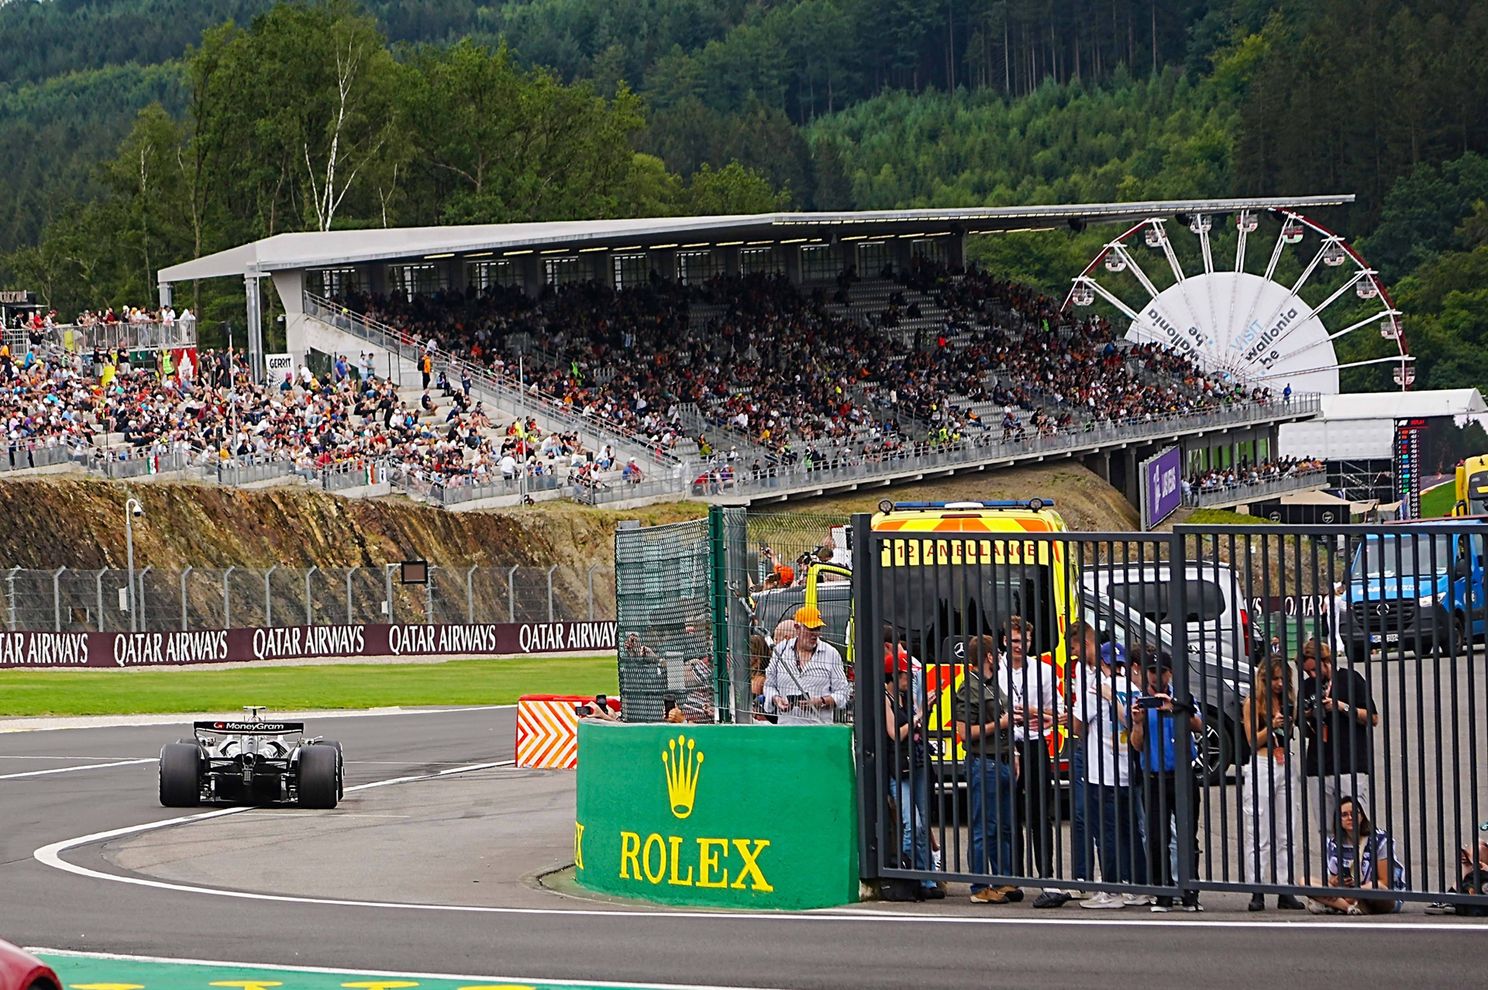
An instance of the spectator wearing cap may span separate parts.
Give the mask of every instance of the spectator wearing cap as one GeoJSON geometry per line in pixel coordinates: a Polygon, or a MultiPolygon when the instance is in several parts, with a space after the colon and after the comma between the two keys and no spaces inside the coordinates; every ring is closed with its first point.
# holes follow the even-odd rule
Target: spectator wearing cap
{"type": "Polygon", "coordinates": [[[850,690],[840,653],[831,645],[820,640],[820,632],[825,624],[818,609],[813,606],[802,606],[795,614],[796,632],[793,638],[777,643],[766,671],[764,694],[766,710],[778,713],[778,724],[832,724],[834,713],[846,707],[850,690]]]}
{"type": "MultiPolygon", "coordinates": [[[[1132,883],[1145,876],[1145,852],[1138,804],[1132,783],[1129,734],[1136,691],[1128,673],[1126,651],[1119,642],[1107,642],[1100,647],[1100,663],[1092,670],[1085,671],[1084,689],[1075,709],[1075,725],[1087,748],[1085,759],[1087,795],[1086,815],[1096,843],[1104,883],[1132,883]]],[[[1154,899],[1141,895],[1101,892],[1082,902],[1080,907],[1098,909],[1154,904],[1154,899]]]]}
{"type": "MultiPolygon", "coordinates": [[[[1172,660],[1166,653],[1154,650],[1146,652],[1143,660],[1146,706],[1135,712],[1129,741],[1139,760],[1147,840],[1146,849],[1151,884],[1162,886],[1175,885],[1168,851],[1175,834],[1172,823],[1176,818],[1179,761],[1191,764],[1198,754],[1194,734],[1202,731],[1202,722],[1191,699],[1176,699],[1172,693],[1172,660]]],[[[1187,799],[1193,813],[1187,816],[1189,863],[1189,876],[1197,876],[1198,862],[1197,830],[1199,790],[1195,774],[1188,774],[1187,799]]],[[[1196,890],[1182,892],[1182,908],[1186,911],[1201,911],[1196,890]]],[[[1171,896],[1161,896],[1152,907],[1153,912],[1169,911],[1173,905],[1171,896]]],[[[1180,855],[1184,844],[1179,842],[1180,855]]]]}
{"type": "MultiPolygon", "coordinates": [[[[907,651],[886,649],[884,657],[885,703],[885,724],[889,742],[886,756],[890,770],[890,791],[900,824],[903,865],[916,870],[928,870],[931,866],[929,835],[928,765],[922,714],[914,699],[912,668],[907,651]]],[[[937,899],[944,898],[944,890],[930,880],[921,880],[924,897],[937,899]]]]}

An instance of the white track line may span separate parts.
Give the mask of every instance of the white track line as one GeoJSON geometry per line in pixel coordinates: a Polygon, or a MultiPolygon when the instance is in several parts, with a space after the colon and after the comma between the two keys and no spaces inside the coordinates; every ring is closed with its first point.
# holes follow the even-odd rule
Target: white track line
{"type": "MultiPolygon", "coordinates": [[[[1020,917],[923,915],[870,909],[846,910],[838,908],[801,912],[630,909],[530,908],[415,903],[269,894],[205,887],[102,872],[65,861],[61,854],[73,848],[177,825],[182,825],[246,812],[251,808],[233,807],[90,834],[40,847],[32,855],[44,865],[82,877],[155,889],[274,903],[460,914],[700,920],[798,923],[802,922],[1107,927],[1164,927],[1260,929],[1306,933],[1328,928],[1360,934],[1383,930],[1465,932],[1481,938],[1483,925],[1433,922],[1334,921],[1278,922],[1243,920],[1157,918],[1020,917]]],[[[401,777],[346,788],[347,793],[492,768],[514,766],[514,759],[446,769],[430,774],[401,777]]]]}
{"type": "Polygon", "coordinates": [[[102,769],[158,762],[156,757],[151,757],[104,763],[80,765],[0,775],[0,780],[10,780],[36,777],[96,769],[102,769]]]}
{"type": "MultiPolygon", "coordinates": [[[[0,733],[150,726],[181,724],[204,718],[242,718],[231,713],[163,713],[129,716],[30,717],[0,719],[0,733]]],[[[438,715],[465,712],[495,711],[516,709],[515,703],[447,708],[409,708],[393,707],[385,709],[353,710],[310,710],[276,713],[275,718],[292,719],[330,719],[372,717],[438,715]]]]}
{"type": "Polygon", "coordinates": [[[402,972],[293,965],[254,964],[222,961],[63,950],[40,947],[26,947],[27,952],[75,958],[166,964],[210,966],[237,969],[321,974],[423,979],[481,983],[566,985],[584,987],[614,988],[618,990],[765,990],[765,988],[744,988],[702,984],[681,984],[650,981],[643,983],[628,983],[588,979],[567,980],[544,976],[540,978],[415,972],[402,972]]]}

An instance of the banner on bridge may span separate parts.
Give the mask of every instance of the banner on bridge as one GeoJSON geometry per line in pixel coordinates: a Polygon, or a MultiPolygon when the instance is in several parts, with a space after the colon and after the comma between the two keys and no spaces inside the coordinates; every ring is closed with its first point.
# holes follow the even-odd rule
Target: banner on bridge
{"type": "Polygon", "coordinates": [[[354,624],[147,632],[0,632],[0,667],[100,667],[177,666],[213,663],[300,659],[417,656],[486,656],[543,653],[604,653],[616,649],[614,621],[422,625],[410,624],[354,624]]]}

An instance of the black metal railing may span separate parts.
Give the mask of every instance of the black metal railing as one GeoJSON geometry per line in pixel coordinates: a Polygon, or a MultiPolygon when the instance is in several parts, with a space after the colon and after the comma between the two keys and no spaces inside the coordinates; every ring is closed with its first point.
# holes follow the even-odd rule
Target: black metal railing
{"type": "Polygon", "coordinates": [[[854,520],[853,600],[864,877],[922,888],[965,882],[985,901],[1017,900],[1029,886],[1050,906],[1077,893],[1093,906],[1183,908],[1212,893],[1248,894],[1252,909],[1277,906],[1352,913],[1488,908],[1480,883],[1488,871],[1488,747],[1488,658],[1478,640],[1488,629],[1488,525],[1463,521],[1363,527],[1179,527],[1171,534],[1044,532],[1011,516],[981,532],[886,531],[861,515],[854,520]]]}

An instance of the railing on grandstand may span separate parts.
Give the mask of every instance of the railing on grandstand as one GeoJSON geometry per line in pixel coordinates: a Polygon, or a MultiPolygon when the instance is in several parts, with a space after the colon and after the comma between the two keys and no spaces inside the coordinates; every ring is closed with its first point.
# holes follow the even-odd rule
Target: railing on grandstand
{"type": "Polygon", "coordinates": [[[26,470],[64,464],[77,463],[80,457],[79,449],[68,446],[29,446],[17,443],[8,445],[4,456],[0,458],[0,472],[26,470]]]}
{"type": "MultiPolygon", "coordinates": [[[[558,398],[532,388],[524,388],[495,375],[481,366],[442,354],[438,361],[449,369],[449,377],[455,382],[464,371],[485,391],[495,394],[524,412],[528,410],[558,425],[561,430],[595,434],[611,434],[614,442],[645,453],[652,462],[659,464],[677,464],[679,459],[658,448],[651,440],[623,426],[575,413],[558,398]]],[[[305,312],[315,318],[360,337],[411,362],[416,362],[423,353],[424,343],[403,331],[353,312],[331,301],[307,292],[303,298],[305,312]]]]}
{"type": "MultiPolygon", "coordinates": [[[[134,571],[141,630],[215,629],[297,624],[550,622],[607,620],[614,617],[614,581],[612,564],[580,562],[572,565],[510,566],[431,565],[426,585],[402,585],[387,566],[324,567],[255,569],[245,567],[164,569],[145,566],[134,571]]],[[[130,613],[120,608],[121,591],[129,585],[128,572],[121,568],[96,570],[64,567],[32,570],[17,568],[0,570],[0,628],[12,631],[129,631],[130,613]]]]}
{"type": "Polygon", "coordinates": [[[332,492],[364,487],[369,487],[392,483],[393,469],[386,459],[355,458],[322,467],[316,471],[321,489],[332,492]]]}
{"type": "Polygon", "coordinates": [[[687,491],[689,483],[685,476],[680,475],[670,478],[633,482],[618,480],[613,482],[605,481],[590,484],[576,483],[566,486],[573,501],[589,505],[603,505],[624,502],[636,499],[644,499],[683,494],[687,491]]]}
{"type": "Polygon", "coordinates": [[[793,465],[771,465],[757,473],[737,468],[731,490],[743,494],[780,491],[816,485],[858,481],[1000,461],[1012,462],[1034,456],[1046,456],[1209,429],[1240,426],[1283,418],[1315,415],[1321,406],[1319,395],[1294,395],[1290,403],[1250,404],[1218,408],[1200,413],[1156,419],[1124,422],[1104,421],[1046,436],[1005,437],[995,428],[946,444],[918,443],[891,452],[829,456],[808,466],[804,459],[793,465]]]}
{"type": "Polygon", "coordinates": [[[1200,508],[1235,504],[1321,486],[1327,482],[1327,471],[1323,467],[1263,481],[1226,484],[1214,486],[1200,486],[1189,491],[1184,499],[1184,504],[1191,507],[1200,508]]]}
{"type": "MultiPolygon", "coordinates": [[[[51,347],[71,353],[85,354],[95,349],[156,350],[175,348],[195,347],[197,343],[197,320],[177,320],[170,324],[157,321],[54,325],[41,331],[42,348],[51,347]]],[[[28,347],[32,331],[26,330],[28,347]]]]}
{"type": "Polygon", "coordinates": [[[121,451],[115,451],[99,456],[103,452],[96,450],[83,458],[83,464],[89,470],[112,480],[121,480],[182,471],[190,466],[191,456],[189,451],[173,450],[158,452],[146,449],[132,450],[127,448],[121,451]]]}

